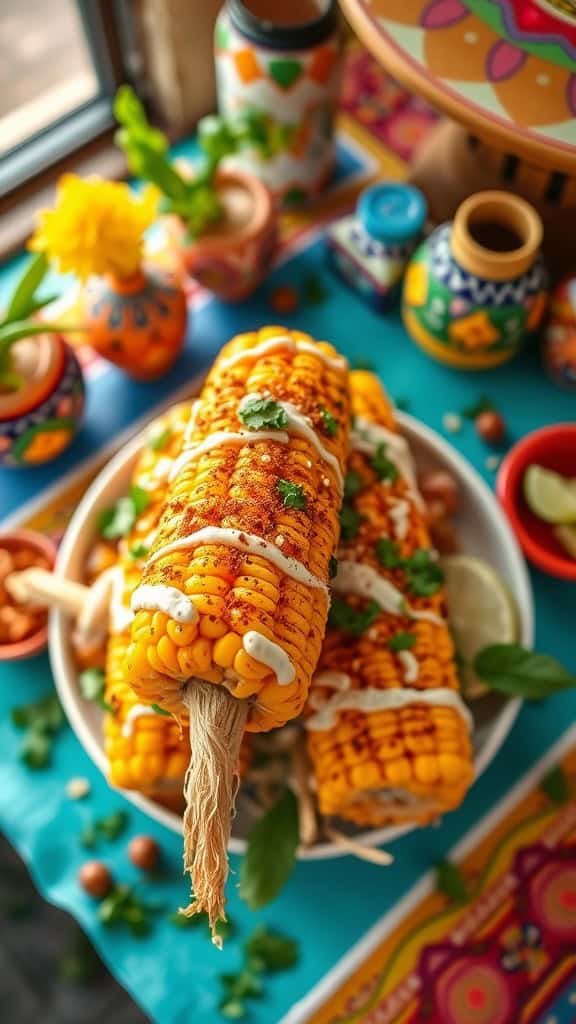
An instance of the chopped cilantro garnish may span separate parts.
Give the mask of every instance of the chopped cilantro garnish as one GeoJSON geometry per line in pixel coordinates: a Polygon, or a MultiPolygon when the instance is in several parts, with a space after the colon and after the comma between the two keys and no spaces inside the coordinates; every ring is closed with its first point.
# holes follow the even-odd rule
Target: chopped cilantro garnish
{"type": "Polygon", "coordinates": [[[163,449],[170,439],[172,435],[172,431],[170,427],[166,427],[161,431],[151,436],[148,442],[148,447],[155,451],[163,449]]]}
{"type": "Polygon", "coordinates": [[[346,473],[344,484],[344,500],[348,501],[355,497],[360,491],[364,485],[364,481],[362,477],[358,472],[351,470],[346,473]]]}
{"type": "Polygon", "coordinates": [[[402,560],[402,565],[406,571],[407,586],[415,595],[425,597],[430,596],[437,592],[443,584],[444,578],[443,572],[439,565],[432,559],[429,551],[421,548],[410,557],[402,560]]]}
{"type": "Polygon", "coordinates": [[[332,579],[336,577],[338,569],[338,563],[337,559],[333,556],[331,556],[329,562],[329,578],[332,579]]]}
{"type": "Polygon", "coordinates": [[[481,395],[477,401],[463,409],[460,413],[464,418],[474,420],[482,413],[488,411],[494,411],[495,407],[492,401],[485,395],[481,395]]]}
{"type": "Polygon", "coordinates": [[[356,537],[363,519],[362,515],[350,506],[345,504],[342,508],[340,514],[341,536],[342,540],[347,541],[351,540],[356,537]]]}
{"type": "Polygon", "coordinates": [[[338,431],[338,422],[330,412],[326,408],[322,407],[320,411],[325,432],[331,437],[335,437],[338,431]]]}
{"type": "Polygon", "coordinates": [[[334,598],[331,605],[329,616],[329,621],[332,626],[344,632],[359,636],[374,623],[380,612],[380,606],[373,600],[369,601],[365,608],[361,610],[351,607],[344,599],[334,598]]]}
{"type": "Polygon", "coordinates": [[[302,486],[280,478],[277,483],[277,488],[282,497],[283,501],[284,507],[302,510],[306,507],[306,497],[302,486]]]}
{"type": "Polygon", "coordinates": [[[380,480],[390,480],[393,484],[397,479],[399,474],[396,465],[386,456],[386,444],[380,444],[371,460],[371,465],[380,480]]]}
{"type": "Polygon", "coordinates": [[[398,545],[388,537],[382,537],[377,541],[375,549],[376,555],[381,565],[385,568],[395,568],[401,564],[399,553],[398,545]]]}
{"type": "Polygon", "coordinates": [[[103,709],[113,713],[113,709],[111,705],[105,701],[104,697],[105,683],[105,674],[102,668],[95,667],[85,669],[79,674],[79,685],[82,696],[85,700],[98,703],[103,709]]]}
{"type": "Polygon", "coordinates": [[[152,704],[150,709],[157,714],[162,716],[171,717],[170,712],[165,710],[157,704],[152,704]]]}
{"type": "Polygon", "coordinates": [[[388,641],[388,645],[391,650],[395,652],[412,649],[416,642],[416,635],[407,631],[400,631],[393,635],[388,641]]]}
{"type": "Polygon", "coordinates": [[[114,540],[126,536],[134,526],[137,518],[150,504],[150,495],[145,489],[133,484],[128,495],[121,497],[113,506],[103,509],[99,518],[99,531],[107,540],[114,540]]]}
{"type": "Polygon", "coordinates": [[[145,558],[147,556],[149,549],[147,546],[142,543],[136,543],[129,551],[129,555],[133,560],[137,560],[145,558]]]}
{"type": "Polygon", "coordinates": [[[24,730],[24,737],[20,751],[20,755],[29,768],[36,770],[42,769],[50,765],[52,748],[55,736],[59,732],[65,721],[62,709],[55,693],[50,693],[46,696],[28,704],[12,708],[11,717],[13,724],[18,728],[24,730]]]}
{"type": "Polygon", "coordinates": [[[254,397],[244,404],[238,415],[244,424],[251,430],[258,430],[263,428],[274,429],[284,429],[288,424],[288,415],[282,406],[272,399],[254,397]]]}

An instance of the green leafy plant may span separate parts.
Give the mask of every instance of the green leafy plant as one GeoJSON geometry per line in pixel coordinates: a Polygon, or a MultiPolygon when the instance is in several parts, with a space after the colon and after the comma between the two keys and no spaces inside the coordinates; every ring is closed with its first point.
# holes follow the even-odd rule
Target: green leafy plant
{"type": "Polygon", "coordinates": [[[0,391],[18,391],[24,382],[22,376],[14,369],[11,350],[15,343],[24,338],[59,330],[59,325],[39,321],[34,318],[38,311],[55,299],[54,295],[38,297],[38,290],[43,282],[48,269],[48,264],[44,254],[38,254],[30,260],[16,285],[8,302],[5,313],[0,319],[0,391]]]}
{"type": "Polygon", "coordinates": [[[273,900],[289,878],[294,867],[299,838],[299,828],[297,802],[291,790],[287,789],[277,802],[258,820],[249,833],[246,853],[241,866],[239,893],[252,910],[257,910],[273,900]],[[271,850],[275,851],[273,857],[269,856],[271,850]]]}
{"type": "Polygon", "coordinates": [[[111,842],[112,842],[121,836],[126,830],[129,820],[127,812],[123,809],[119,809],[106,816],[95,820],[85,827],[80,837],[80,845],[86,849],[92,849],[97,845],[99,838],[111,842]]]}
{"type": "Polygon", "coordinates": [[[442,860],[436,864],[436,881],[437,887],[451,902],[464,903],[470,899],[470,895],[468,885],[459,867],[449,860],[442,860]]]}
{"type": "Polygon", "coordinates": [[[62,709],[55,693],[51,693],[36,701],[12,709],[11,716],[13,724],[18,728],[24,731],[24,736],[20,755],[28,767],[34,770],[40,770],[47,767],[51,763],[52,748],[55,738],[63,726],[65,721],[62,709]]]}
{"type": "Polygon", "coordinates": [[[576,677],[571,673],[556,659],[549,655],[530,651],[517,644],[498,644],[483,648],[476,656],[473,663],[474,672],[490,689],[509,697],[520,697],[531,700],[537,700],[576,686],[576,677]]]}
{"type": "Polygon", "coordinates": [[[150,125],[144,106],[130,86],[122,85],[115,96],[114,112],[120,127],[116,135],[117,144],[123,149],[131,172],[156,186],[162,195],[161,210],[182,218],[191,239],[199,236],[222,216],[222,207],[215,183],[216,172],[222,159],[246,148],[257,149],[264,158],[271,158],[286,145],[285,133],[287,129],[265,116],[253,111],[242,112],[228,118],[212,115],[202,118],[197,125],[197,139],[203,158],[192,178],[187,177],[174,166],[169,155],[169,141],[163,133],[150,125]]]}
{"type": "Polygon", "coordinates": [[[297,962],[299,953],[298,944],[290,938],[263,925],[258,925],[245,944],[242,968],[236,972],[220,974],[222,993],[219,1009],[223,1017],[230,1020],[243,1019],[247,1014],[246,1000],[260,998],[265,992],[265,975],[288,969],[297,962]]]}

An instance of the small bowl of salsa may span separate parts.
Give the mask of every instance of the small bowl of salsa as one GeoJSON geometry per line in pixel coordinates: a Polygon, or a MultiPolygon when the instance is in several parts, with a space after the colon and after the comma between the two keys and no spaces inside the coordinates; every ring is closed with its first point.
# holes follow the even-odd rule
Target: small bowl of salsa
{"type": "Polygon", "coordinates": [[[37,567],[51,571],[55,563],[57,550],[54,542],[42,534],[34,531],[22,530],[15,530],[0,533],[0,661],[16,660],[32,656],[42,651],[47,643],[48,610],[30,604],[16,604],[6,587],[4,582],[10,574],[19,572],[32,567],[37,567]]]}

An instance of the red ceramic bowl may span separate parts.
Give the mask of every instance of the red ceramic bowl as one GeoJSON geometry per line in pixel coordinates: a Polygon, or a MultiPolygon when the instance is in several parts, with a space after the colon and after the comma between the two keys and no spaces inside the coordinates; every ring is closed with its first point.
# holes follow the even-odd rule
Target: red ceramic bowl
{"type": "MultiPolygon", "coordinates": [[[[0,534],[0,547],[12,552],[24,547],[31,548],[46,559],[51,570],[54,566],[57,552],[56,544],[50,539],[39,532],[24,530],[13,530],[0,534]]],[[[12,643],[0,644],[0,661],[16,660],[32,656],[43,650],[47,643],[47,622],[25,639],[12,643]]]]}
{"type": "Polygon", "coordinates": [[[562,423],[540,429],[530,434],[514,446],[503,460],[496,482],[496,491],[525,554],[532,563],[549,574],[564,579],[576,581],[576,561],[569,556],[555,538],[552,527],[533,514],[525,501],[523,493],[523,477],[530,464],[538,464],[568,477],[576,477],[576,423],[562,423]]]}

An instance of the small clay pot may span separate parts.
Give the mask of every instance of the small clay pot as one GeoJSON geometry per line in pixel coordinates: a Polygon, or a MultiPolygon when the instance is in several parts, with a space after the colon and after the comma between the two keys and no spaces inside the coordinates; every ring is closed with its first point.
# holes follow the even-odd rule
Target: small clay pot
{"type": "Polygon", "coordinates": [[[23,378],[24,384],[16,391],[0,391],[0,466],[34,466],[57,457],[69,445],[76,433],[81,420],[84,406],[84,382],[80,365],[71,347],[58,334],[43,334],[21,339],[12,346],[11,355],[14,372],[23,378]]]}
{"type": "MultiPolygon", "coordinates": [[[[5,549],[11,554],[25,548],[35,551],[44,560],[49,570],[53,569],[56,559],[57,550],[56,545],[50,538],[36,531],[20,530],[11,530],[0,535],[0,549],[5,549]]],[[[47,641],[47,620],[42,625],[28,636],[21,640],[10,643],[0,643],[0,661],[18,660],[38,654],[45,648],[47,641]]]]}
{"type": "Polygon", "coordinates": [[[497,366],[511,359],[521,347],[526,336],[538,327],[544,315],[547,299],[547,277],[539,252],[543,229],[538,214],[526,201],[510,193],[491,191],[473,194],[458,208],[454,221],[440,226],[416,251],[406,273],[403,297],[403,320],[408,333],[429,355],[451,366],[466,369],[484,369],[497,366]]]}
{"type": "Polygon", "coordinates": [[[544,365],[552,380],[559,386],[568,390],[576,391],[576,274],[569,274],[558,283],[550,297],[550,313],[544,336],[542,351],[544,365]]]}
{"type": "Polygon", "coordinates": [[[104,358],[115,364],[135,380],[144,381],[155,379],[165,374],[175,362],[185,340],[187,325],[187,309],[184,291],[178,282],[158,269],[140,270],[129,278],[107,277],[90,282],[84,293],[84,309],[90,345],[104,358]]]}
{"type": "Polygon", "coordinates": [[[177,248],[184,273],[225,301],[236,302],[248,297],[258,286],[269,271],[277,239],[277,216],[270,192],[254,175],[238,170],[220,170],[216,176],[216,185],[223,210],[223,216],[208,228],[202,236],[193,240],[188,239],[185,224],[176,217],[169,218],[169,233],[173,244],[177,248]]]}

